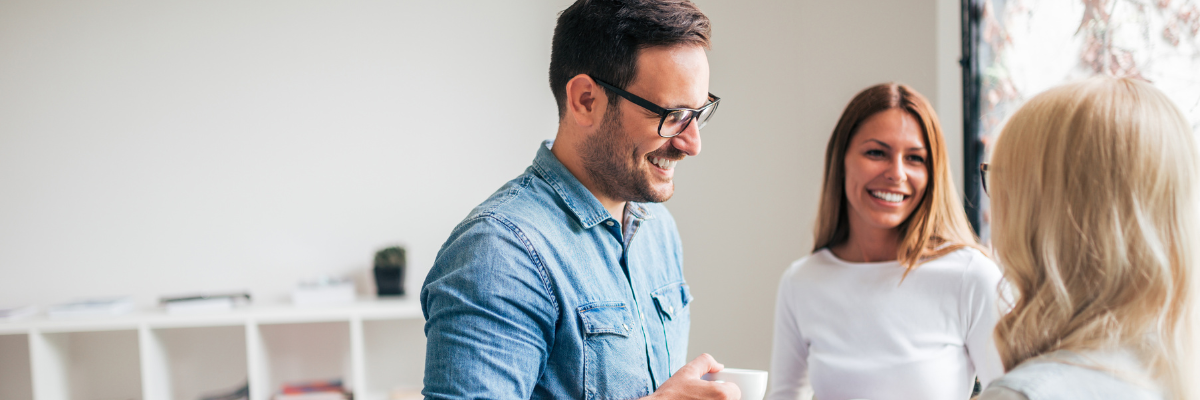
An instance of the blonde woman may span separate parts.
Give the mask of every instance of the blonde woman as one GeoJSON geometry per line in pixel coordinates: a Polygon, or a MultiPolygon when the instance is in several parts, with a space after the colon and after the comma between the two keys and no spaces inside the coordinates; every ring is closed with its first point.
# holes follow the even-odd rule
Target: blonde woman
{"type": "Polygon", "coordinates": [[[769,399],[818,398],[824,400],[877,399],[965,400],[971,395],[976,374],[985,385],[1003,371],[991,337],[997,317],[995,294],[1002,275],[994,263],[982,254],[969,226],[950,175],[946,148],[936,115],[926,99],[907,85],[892,83],[867,88],[853,98],[840,118],[827,147],[823,188],[812,255],[795,262],[783,275],[778,294],[769,399]]]}
{"type": "Polygon", "coordinates": [[[993,208],[994,247],[1016,296],[1012,310],[999,321],[995,333],[998,348],[1008,374],[985,390],[980,399],[992,400],[1009,399],[1196,399],[1194,320],[1195,279],[1200,222],[1197,218],[1197,151],[1192,131],[1182,114],[1162,93],[1145,83],[1128,79],[1098,78],[1055,88],[1031,99],[1011,117],[998,140],[991,163],[984,166],[993,208]]]}

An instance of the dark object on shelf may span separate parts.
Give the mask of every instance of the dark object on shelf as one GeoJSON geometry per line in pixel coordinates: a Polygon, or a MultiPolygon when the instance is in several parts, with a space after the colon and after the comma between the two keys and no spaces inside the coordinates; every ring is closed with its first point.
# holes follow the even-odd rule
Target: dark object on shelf
{"type": "Polygon", "coordinates": [[[386,248],[377,252],[375,256],[374,265],[374,275],[377,288],[377,294],[380,296],[397,296],[404,295],[404,281],[406,266],[406,253],[403,247],[396,246],[386,248]]]}

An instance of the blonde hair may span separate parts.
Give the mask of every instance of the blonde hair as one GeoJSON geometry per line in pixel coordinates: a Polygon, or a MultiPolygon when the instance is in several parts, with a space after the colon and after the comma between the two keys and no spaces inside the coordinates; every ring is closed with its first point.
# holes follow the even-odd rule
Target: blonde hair
{"type": "Polygon", "coordinates": [[[1166,96],[1148,84],[1136,80],[1102,77],[1051,89],[1033,98],[1013,115],[998,138],[989,175],[993,222],[993,243],[1006,278],[1016,295],[1011,311],[999,320],[994,334],[1006,371],[1033,357],[1059,350],[1112,350],[1124,347],[1136,351],[1146,364],[1149,377],[1159,382],[1171,399],[1197,399],[1194,389],[1187,387],[1194,376],[1194,296],[1197,235],[1197,150],[1188,122],[1166,96]]]}
{"type": "Polygon", "coordinates": [[[901,240],[898,246],[897,258],[907,269],[905,276],[925,260],[939,257],[964,247],[972,247],[982,250],[968,223],[950,173],[948,156],[939,121],[931,105],[922,95],[906,85],[898,83],[884,83],[864,89],[850,101],[840,118],[827,145],[823,186],[814,234],[814,251],[839,244],[849,239],[849,206],[845,191],[845,158],[851,139],[863,122],[875,114],[892,109],[901,109],[915,118],[922,126],[928,153],[927,167],[930,175],[922,201],[907,219],[899,225],[901,240]]]}

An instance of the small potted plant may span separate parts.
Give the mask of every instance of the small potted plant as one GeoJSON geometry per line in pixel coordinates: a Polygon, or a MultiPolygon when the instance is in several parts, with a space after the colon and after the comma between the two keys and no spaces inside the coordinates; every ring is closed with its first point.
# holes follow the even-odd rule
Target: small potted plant
{"type": "Polygon", "coordinates": [[[377,288],[377,294],[380,296],[397,296],[404,295],[404,281],[406,265],[406,253],[404,247],[394,246],[380,250],[376,253],[374,263],[374,275],[377,288]]]}

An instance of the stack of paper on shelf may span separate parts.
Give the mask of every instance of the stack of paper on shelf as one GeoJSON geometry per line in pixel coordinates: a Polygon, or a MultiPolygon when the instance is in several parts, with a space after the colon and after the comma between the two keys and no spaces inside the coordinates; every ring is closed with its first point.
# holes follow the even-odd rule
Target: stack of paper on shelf
{"type": "Polygon", "coordinates": [[[47,311],[47,315],[52,318],[96,317],[99,316],[113,316],[128,313],[134,309],[134,303],[131,297],[115,297],[111,298],[103,298],[79,300],[50,306],[47,311]]]}
{"type": "Polygon", "coordinates": [[[161,298],[160,302],[170,314],[180,314],[201,313],[230,311],[235,308],[249,304],[251,298],[248,292],[229,292],[227,293],[202,293],[183,295],[169,296],[161,298]]]}
{"type": "Polygon", "coordinates": [[[294,304],[298,306],[310,306],[333,305],[349,304],[355,302],[355,286],[351,280],[328,277],[323,277],[315,280],[301,282],[292,290],[292,299],[294,304]]]}
{"type": "Polygon", "coordinates": [[[0,307],[0,321],[12,321],[31,316],[36,315],[38,311],[37,307],[33,306],[25,306],[23,307],[16,307],[8,308],[0,307]]]}

